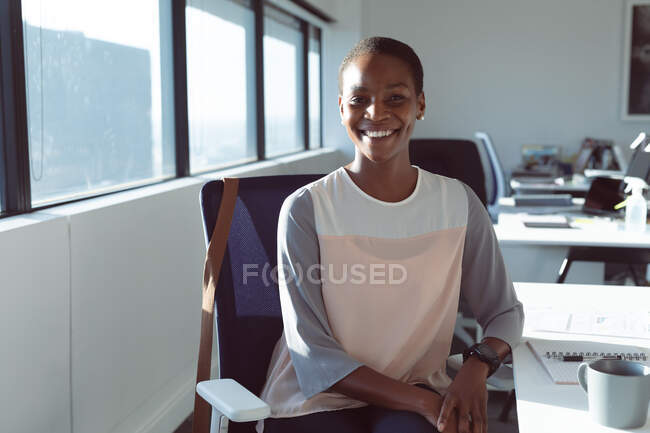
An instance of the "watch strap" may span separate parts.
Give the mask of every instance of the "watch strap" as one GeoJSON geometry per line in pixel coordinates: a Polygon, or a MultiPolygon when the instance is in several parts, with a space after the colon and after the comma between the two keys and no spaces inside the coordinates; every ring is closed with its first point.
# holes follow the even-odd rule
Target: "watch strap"
{"type": "Polygon", "coordinates": [[[501,361],[497,353],[490,346],[485,343],[477,343],[466,349],[463,353],[463,363],[470,357],[475,356],[479,360],[484,363],[488,365],[489,369],[488,373],[488,377],[492,375],[501,365],[501,361]]]}

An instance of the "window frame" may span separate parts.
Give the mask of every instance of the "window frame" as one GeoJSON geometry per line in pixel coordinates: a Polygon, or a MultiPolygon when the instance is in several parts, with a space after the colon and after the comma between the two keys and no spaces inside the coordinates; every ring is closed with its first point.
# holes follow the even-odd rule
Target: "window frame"
{"type": "MultiPolygon", "coordinates": [[[[296,81],[295,86],[299,94],[302,89],[302,95],[297,95],[301,102],[303,110],[296,106],[296,124],[302,133],[302,148],[296,148],[286,151],[276,152],[269,157],[269,152],[265,152],[265,158],[277,158],[309,150],[309,132],[308,123],[309,103],[308,57],[309,27],[308,23],[304,20],[288,12],[272,3],[265,1],[263,11],[263,20],[269,20],[286,29],[297,31],[300,35],[300,42],[302,45],[300,52],[301,67],[296,78],[302,82],[296,81]]],[[[267,28],[262,29],[262,40],[266,36],[271,36],[266,34],[267,28]]],[[[264,51],[264,45],[262,41],[261,50],[264,51]]],[[[262,68],[262,75],[264,79],[265,72],[262,68]]],[[[268,108],[265,106],[264,111],[268,108]]]]}
{"type": "MultiPolygon", "coordinates": [[[[306,144],[307,145],[306,150],[311,150],[321,148],[323,147],[323,130],[324,126],[323,115],[323,53],[322,49],[323,43],[322,39],[323,37],[323,30],[319,27],[309,24],[307,31],[307,42],[310,46],[312,30],[318,37],[318,54],[319,58],[318,79],[319,77],[318,86],[319,126],[319,132],[318,136],[319,142],[317,147],[311,148],[310,137],[306,144]]],[[[311,51],[308,45],[306,55],[306,60],[307,62],[306,71],[307,77],[309,74],[309,54],[311,51]]],[[[309,106],[309,99],[307,98],[305,103],[308,108],[309,106]]],[[[311,127],[309,124],[309,133],[311,137],[311,127]]],[[[310,84],[309,80],[305,82],[307,86],[310,84]]],[[[307,110],[306,115],[311,114],[307,110]]],[[[309,92],[308,87],[306,92],[309,92]]]]}
{"type": "MultiPolygon", "coordinates": [[[[323,101],[322,97],[323,79],[322,44],[323,28],[269,0],[228,0],[236,3],[245,5],[253,10],[255,18],[255,53],[256,115],[254,120],[256,124],[256,159],[250,162],[225,164],[217,169],[232,168],[266,160],[304,152],[322,147],[323,125],[323,101]],[[299,21],[303,40],[303,65],[302,76],[304,89],[302,101],[303,109],[304,146],[299,150],[268,158],[266,154],[266,140],[264,98],[264,51],[263,47],[265,7],[271,7],[299,21]],[[310,147],[309,102],[309,66],[310,38],[314,27],[319,37],[319,72],[320,142],[318,147],[310,147]]],[[[186,0],[171,0],[173,79],[175,146],[175,175],[169,178],[97,193],[90,193],[77,197],[32,207],[30,176],[24,42],[21,0],[0,0],[0,108],[0,214],[1,218],[140,188],[191,176],[197,176],[216,171],[212,169],[194,173],[190,171],[189,121],[188,112],[186,0]]],[[[305,7],[298,5],[306,12],[320,19],[324,18],[305,7]]],[[[329,24],[335,20],[329,19],[324,22],[329,24]]]]}
{"type": "Polygon", "coordinates": [[[21,1],[16,0],[0,0],[0,94],[2,110],[0,121],[0,162],[3,174],[0,184],[2,188],[2,217],[23,213],[31,211],[31,200],[27,124],[27,115],[22,17],[21,1]]]}

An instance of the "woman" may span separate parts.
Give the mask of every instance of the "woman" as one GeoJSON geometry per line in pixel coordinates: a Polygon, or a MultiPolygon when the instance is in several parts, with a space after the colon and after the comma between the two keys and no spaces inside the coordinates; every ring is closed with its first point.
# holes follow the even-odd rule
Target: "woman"
{"type": "Polygon", "coordinates": [[[523,313],[507,275],[489,217],[475,194],[459,181],[429,173],[410,165],[408,147],[416,120],[425,117],[422,65],[409,46],[390,38],[371,38],[360,41],[345,58],[339,70],[339,104],[342,123],[356,148],[354,161],[321,179],[296,191],[285,201],[280,216],[278,234],[279,281],[284,331],[274,350],[261,398],[270,404],[273,417],[257,424],[260,432],[373,432],[486,432],[486,378],[510,352],[521,336],[523,313]],[[485,332],[483,344],[473,348],[453,382],[445,373],[445,364],[450,348],[460,295],[467,301],[485,332]]]}

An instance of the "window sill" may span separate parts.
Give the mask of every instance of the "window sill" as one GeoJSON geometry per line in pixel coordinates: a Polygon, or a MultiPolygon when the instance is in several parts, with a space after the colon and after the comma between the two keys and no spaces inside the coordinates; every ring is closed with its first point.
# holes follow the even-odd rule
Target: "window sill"
{"type": "MultiPolygon", "coordinates": [[[[190,187],[198,187],[207,181],[227,177],[238,177],[283,174],[291,164],[309,161],[327,155],[334,157],[340,152],[334,148],[320,148],[279,157],[272,159],[248,164],[236,167],[184,178],[175,179],[126,191],[117,192],[98,197],[86,199],[71,203],[55,206],[25,214],[7,217],[0,220],[0,232],[8,231],[58,217],[75,215],[132,201],[190,187]]],[[[325,168],[323,173],[331,170],[329,168],[325,168]]]]}

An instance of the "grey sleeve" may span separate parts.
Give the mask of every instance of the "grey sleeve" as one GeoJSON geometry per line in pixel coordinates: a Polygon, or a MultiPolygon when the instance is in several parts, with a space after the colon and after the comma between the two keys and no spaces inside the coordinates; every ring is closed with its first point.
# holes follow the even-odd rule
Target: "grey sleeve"
{"type": "Polygon", "coordinates": [[[301,391],[308,398],[327,389],[363,364],[349,356],[333,336],[328,320],[322,295],[319,266],[320,262],[319,242],[316,234],[313,203],[309,191],[303,188],[286,199],[281,209],[278,226],[278,279],[285,337],[301,391]]]}
{"type": "Polygon", "coordinates": [[[468,217],[462,264],[461,295],[468,304],[475,317],[483,329],[485,337],[495,337],[507,342],[513,350],[521,338],[524,319],[523,306],[517,299],[512,282],[508,276],[495,233],[489,216],[484,206],[471,188],[464,184],[468,202],[468,217]]]}

